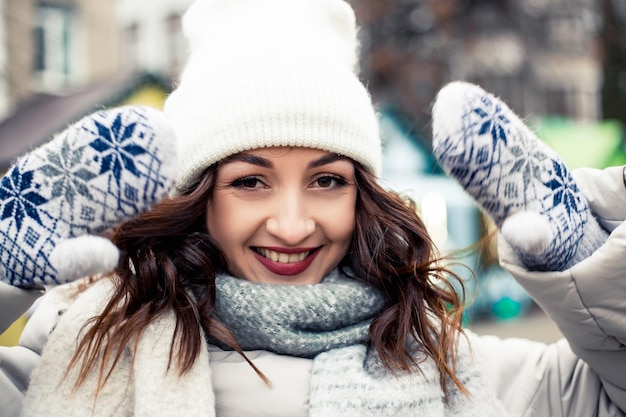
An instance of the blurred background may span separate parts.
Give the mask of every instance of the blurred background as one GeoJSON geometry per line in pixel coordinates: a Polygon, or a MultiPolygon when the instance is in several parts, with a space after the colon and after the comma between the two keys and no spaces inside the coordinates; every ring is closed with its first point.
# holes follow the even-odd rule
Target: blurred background
{"type": "MultiPolygon", "coordinates": [[[[623,128],[626,121],[626,0],[351,0],[361,27],[362,54],[361,75],[379,109],[385,157],[383,183],[415,199],[437,245],[445,253],[462,251],[461,261],[470,268],[457,268],[467,282],[471,303],[466,314],[466,325],[479,332],[522,336],[547,341],[555,340],[560,334],[509,275],[498,266],[494,238],[489,236],[494,226],[480,214],[472,199],[453,181],[444,176],[431,155],[430,106],[439,88],[451,80],[463,79],[475,83],[503,98],[572,168],[580,166],[602,167],[626,163],[623,128]]],[[[99,108],[132,103],[161,107],[176,80],[188,52],[181,30],[181,16],[192,0],[0,0],[0,174],[7,169],[13,160],[79,118],[99,108]]],[[[14,344],[26,317],[0,337],[0,344],[14,344]]]]}

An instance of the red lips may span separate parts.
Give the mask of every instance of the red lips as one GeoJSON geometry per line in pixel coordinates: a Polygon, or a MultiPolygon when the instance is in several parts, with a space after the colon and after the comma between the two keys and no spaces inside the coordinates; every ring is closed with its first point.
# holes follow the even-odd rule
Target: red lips
{"type": "Polygon", "coordinates": [[[269,271],[278,275],[283,275],[288,276],[297,275],[305,271],[310,265],[319,253],[320,247],[312,249],[310,248],[299,248],[295,249],[291,248],[284,248],[266,247],[266,249],[281,253],[290,254],[308,252],[310,252],[308,256],[301,261],[290,263],[283,263],[269,259],[265,257],[256,251],[253,252],[255,256],[269,271]]]}

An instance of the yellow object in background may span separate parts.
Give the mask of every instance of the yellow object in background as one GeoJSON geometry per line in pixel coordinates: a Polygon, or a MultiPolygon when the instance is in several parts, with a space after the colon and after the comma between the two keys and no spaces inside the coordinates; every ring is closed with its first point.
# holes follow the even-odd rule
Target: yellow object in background
{"type": "Polygon", "coordinates": [[[4,333],[0,334],[0,346],[13,346],[17,345],[22,332],[28,320],[28,316],[24,315],[14,322],[4,333]]]}
{"type": "Polygon", "coordinates": [[[167,94],[163,89],[155,85],[151,85],[149,86],[145,86],[132,93],[130,96],[124,99],[122,104],[143,105],[153,107],[162,110],[167,94]]]}

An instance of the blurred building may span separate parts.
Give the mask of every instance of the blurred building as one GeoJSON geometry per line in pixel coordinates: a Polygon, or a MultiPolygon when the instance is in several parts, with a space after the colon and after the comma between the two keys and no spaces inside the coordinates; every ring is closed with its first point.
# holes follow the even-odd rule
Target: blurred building
{"type": "Polygon", "coordinates": [[[182,68],[187,56],[187,48],[186,41],[182,33],[181,16],[193,0],[117,0],[116,14],[122,37],[121,48],[124,65],[127,70],[144,71],[164,76],[170,79],[176,78],[182,68]]]}
{"type": "Polygon", "coordinates": [[[383,105],[394,107],[419,130],[429,122],[429,106],[439,88],[448,81],[462,79],[476,83],[500,96],[517,112],[524,115],[556,115],[583,121],[594,121],[601,117],[600,98],[602,79],[598,34],[601,27],[600,3],[593,0],[418,0],[353,0],[362,27],[363,51],[363,75],[369,82],[374,98],[383,105]]]}
{"type": "MultiPolygon", "coordinates": [[[[18,156],[37,146],[81,117],[98,109],[131,103],[161,107],[171,85],[165,68],[149,72],[155,68],[137,59],[122,45],[127,45],[128,26],[119,18],[117,0],[48,0],[44,2],[32,0],[0,0],[0,115],[0,174],[18,156]]],[[[139,40],[145,32],[135,23],[135,33],[139,40]]]]}
{"type": "Polygon", "coordinates": [[[48,0],[44,2],[32,0],[0,0],[0,113],[0,120],[37,96],[60,94],[114,74],[120,68],[120,57],[117,52],[118,36],[115,21],[115,0],[48,0]]]}

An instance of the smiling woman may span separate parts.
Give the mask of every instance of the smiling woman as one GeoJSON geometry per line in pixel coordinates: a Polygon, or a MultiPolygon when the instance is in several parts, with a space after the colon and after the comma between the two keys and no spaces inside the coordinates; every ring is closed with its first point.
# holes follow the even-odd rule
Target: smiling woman
{"type": "MultiPolygon", "coordinates": [[[[108,368],[124,358],[126,342],[173,308],[179,324],[172,336],[179,343],[168,353],[183,375],[197,367],[202,345],[202,330],[211,344],[225,350],[213,351],[211,368],[217,373],[231,373],[238,369],[224,352],[234,351],[278,392],[290,393],[292,377],[282,379],[273,369],[258,369],[257,349],[307,359],[294,362],[299,373],[310,374],[318,365],[313,358],[324,352],[330,351],[368,340],[385,368],[409,373],[417,367],[414,348],[405,341],[416,337],[433,367],[457,382],[454,390],[465,390],[450,367],[457,355],[453,347],[460,329],[460,299],[436,262],[433,245],[413,205],[378,185],[375,177],[358,162],[333,152],[305,147],[272,147],[242,151],[213,164],[180,194],[162,201],[148,212],[117,227],[112,239],[125,256],[115,276],[116,289],[102,312],[87,329],[73,360],[79,386],[87,385],[98,363],[98,351],[109,359],[108,368]],[[405,329],[398,326],[404,321],[411,323],[405,329]],[[418,297],[406,297],[407,293],[422,294],[418,297]],[[109,337],[114,328],[116,337],[109,337]]],[[[242,409],[232,397],[216,397],[216,407],[233,408],[233,415],[240,415],[242,409]]],[[[307,399],[294,409],[286,409],[287,415],[306,415],[311,405],[307,399]]],[[[231,391],[237,388],[218,380],[216,389],[231,391]]],[[[323,411],[328,408],[315,397],[310,400],[323,411]]],[[[104,373],[97,384],[105,383],[109,377],[104,373]]],[[[256,407],[264,408],[268,404],[263,399],[256,407]]],[[[441,386],[444,395],[452,387],[441,386]]],[[[327,393],[318,387],[320,399],[327,393]]],[[[278,356],[268,361],[283,361],[278,356]]],[[[408,399],[398,398],[399,405],[408,399]]]]}
{"type": "MultiPolygon", "coordinates": [[[[356,71],[358,44],[354,13],[344,0],[196,0],[182,22],[191,47],[188,63],[162,113],[120,109],[109,129],[97,120],[111,115],[98,112],[17,163],[14,173],[0,181],[7,193],[0,206],[0,280],[23,287],[70,281],[80,272],[99,273],[74,285],[50,290],[30,322],[20,350],[0,351],[0,415],[31,417],[188,416],[203,417],[278,416],[302,417],[501,416],[623,416],[626,405],[623,292],[624,248],[623,228],[595,253],[565,272],[529,272],[516,258],[523,252],[503,246],[502,261],[541,301],[569,340],[547,346],[519,339],[505,341],[462,330],[463,285],[445,265],[413,203],[379,184],[382,149],[374,106],[356,71]],[[86,150],[104,135],[128,139],[124,145],[107,149],[107,157],[86,150]],[[77,239],[95,237],[113,249],[113,262],[99,268],[104,252],[77,239]],[[58,186],[47,180],[50,161],[76,162],[58,172],[68,180],[58,186]],[[68,203],[64,183],[85,183],[72,197],[70,219],[64,217],[68,203]],[[14,210],[18,202],[33,201],[38,202],[23,214],[14,210]],[[89,224],[90,205],[98,204],[98,221],[89,224]],[[48,261],[51,250],[67,269],[48,261]],[[30,256],[46,268],[35,270],[30,256]],[[169,150],[176,143],[178,162],[169,150]],[[107,229],[106,236],[87,235],[107,229]]],[[[451,172],[471,179],[478,195],[487,187],[463,161],[467,153],[483,172],[502,172],[515,181],[536,186],[496,154],[485,167],[485,147],[459,146],[478,136],[493,145],[491,113],[465,109],[465,88],[435,105],[437,134],[449,142],[451,172]]],[[[497,108],[498,136],[518,158],[533,138],[506,128],[512,115],[497,99],[480,94],[471,100],[497,108]]],[[[606,179],[621,211],[626,204],[623,172],[611,171],[606,179]]],[[[620,224],[624,211],[614,214],[616,204],[596,204],[591,193],[591,208],[620,224]]],[[[489,208],[498,208],[517,193],[507,185],[491,196],[489,208]]],[[[11,293],[0,287],[0,310],[6,310],[11,293]]],[[[539,177],[551,170],[540,168],[532,173],[539,177]]]]}

